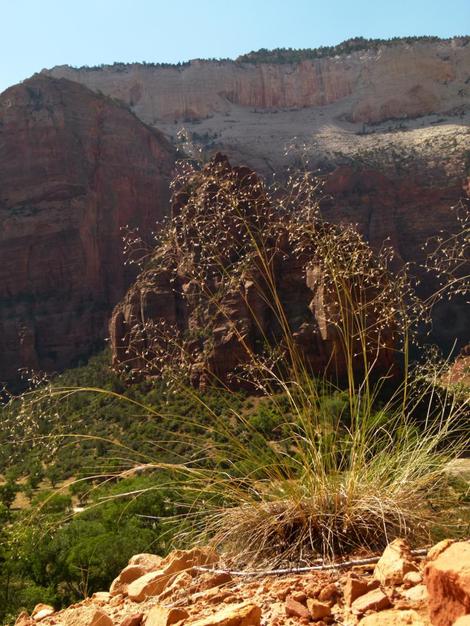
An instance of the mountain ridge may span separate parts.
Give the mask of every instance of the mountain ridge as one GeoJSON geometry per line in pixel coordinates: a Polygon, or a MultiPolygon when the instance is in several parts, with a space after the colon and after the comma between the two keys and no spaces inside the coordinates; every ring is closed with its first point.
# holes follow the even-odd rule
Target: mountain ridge
{"type": "MultiPolygon", "coordinates": [[[[289,168],[314,170],[327,177],[326,188],[331,201],[324,204],[324,218],[331,222],[353,222],[375,247],[389,236],[400,260],[422,262],[422,245],[441,231],[450,232],[457,226],[451,208],[467,197],[470,175],[470,46],[466,37],[445,41],[403,42],[335,57],[303,60],[297,64],[196,61],[180,68],[133,67],[90,70],[61,67],[46,71],[1,94],[0,116],[6,120],[21,114],[21,102],[8,104],[14,93],[24,93],[32,112],[27,123],[19,124],[24,130],[11,134],[8,146],[0,139],[0,171],[4,177],[3,189],[15,182],[19,196],[31,184],[31,198],[41,199],[34,216],[26,216],[28,225],[52,218],[44,209],[47,203],[75,203],[93,193],[93,175],[85,176],[80,184],[57,180],[56,169],[74,160],[80,145],[101,146],[112,141],[110,133],[101,134],[96,108],[114,108],[116,119],[127,118],[123,127],[135,130],[108,155],[112,165],[106,177],[107,197],[128,205],[124,213],[143,225],[142,236],[150,235],[156,220],[168,214],[170,168],[160,181],[153,148],[161,137],[173,162],[176,148],[207,158],[219,150],[234,164],[246,165],[266,178],[286,176],[289,168]],[[74,116],[64,117],[60,101],[45,104],[26,91],[31,82],[69,79],[68,87],[101,104],[90,106],[86,116],[98,122],[77,135],[74,116]],[[142,214],[148,215],[149,191],[156,186],[163,203],[151,223],[142,214]],[[52,134],[54,147],[49,155],[46,142],[32,140],[34,132],[52,134]],[[136,171],[143,153],[154,165],[142,165],[145,175],[136,171]],[[55,115],[61,121],[54,135],[50,121],[55,115]],[[10,158],[24,151],[28,156],[20,161],[10,158]],[[26,176],[25,183],[18,184],[18,175],[26,176]],[[49,168],[52,153],[57,162],[49,168]],[[151,182],[152,171],[160,182],[151,182]]],[[[35,359],[37,338],[33,330],[39,322],[36,307],[37,278],[22,286],[26,321],[15,327],[16,314],[2,322],[11,329],[4,333],[3,355],[25,349],[19,360],[8,357],[0,369],[0,379],[10,378],[17,367],[32,367],[55,371],[90,353],[91,345],[72,351],[69,358],[35,359]]],[[[12,252],[10,246],[18,222],[3,234],[9,260],[3,264],[9,273],[4,284],[13,283],[14,292],[22,282],[20,269],[27,256],[24,245],[12,252]]],[[[469,331],[464,310],[444,309],[438,327],[448,343],[456,329],[467,337],[469,331]]],[[[117,269],[122,257],[118,253],[105,262],[114,279],[95,290],[86,308],[100,306],[104,294],[130,270],[117,269]]],[[[56,305],[56,328],[62,327],[61,336],[87,335],[88,331],[65,322],[70,297],[66,295],[56,305]]],[[[96,337],[105,338],[105,317],[129,284],[130,278],[109,307],[103,307],[96,337]]],[[[51,258],[61,254],[59,242],[47,250],[51,258]]],[[[120,233],[114,231],[112,249],[122,246],[120,233]]],[[[60,354],[56,347],[43,347],[40,353],[60,354]]],[[[89,232],[99,227],[95,217],[89,220],[89,232]]],[[[24,240],[34,247],[34,228],[24,240]]],[[[20,200],[8,207],[4,201],[0,211],[12,210],[20,200]]],[[[121,132],[119,124],[113,132],[117,142],[121,132]]],[[[12,308],[3,307],[4,318],[12,308]]],[[[77,163],[77,171],[83,170],[83,163],[77,163]]],[[[49,323],[41,321],[46,333],[49,323]]],[[[5,137],[5,122],[0,137],[5,137]]]]}
{"type": "Polygon", "coordinates": [[[470,46],[465,38],[431,43],[397,44],[335,57],[308,59],[292,64],[266,63],[238,63],[234,61],[194,61],[179,67],[140,65],[77,69],[62,66],[42,71],[48,75],[69,78],[122,101],[147,124],[158,127],[172,142],[181,143],[179,132],[182,126],[192,142],[203,151],[217,150],[226,154],[235,164],[245,164],[265,175],[283,171],[290,165],[295,165],[301,151],[307,155],[311,168],[320,165],[327,159],[335,163],[349,154],[360,154],[371,137],[387,139],[387,133],[411,132],[413,145],[423,129],[433,136],[440,136],[442,126],[450,123],[459,128],[467,128],[470,122],[470,46]]]}
{"type": "MultiPolygon", "coordinates": [[[[79,70],[97,71],[101,69],[132,67],[138,65],[149,67],[183,67],[195,62],[224,63],[231,63],[272,62],[267,60],[272,58],[273,62],[295,63],[300,60],[315,59],[327,57],[348,55],[354,52],[370,50],[381,46],[388,47],[400,45],[412,45],[418,43],[443,43],[468,45],[470,39],[470,35],[456,35],[446,38],[431,35],[429,36],[412,36],[394,37],[387,39],[376,38],[352,37],[335,45],[319,46],[315,48],[303,48],[281,47],[269,49],[262,48],[241,54],[234,58],[228,57],[196,57],[185,61],[171,62],[133,61],[129,62],[117,61],[113,63],[105,63],[94,65],[73,66],[66,64],[54,66],[51,70],[62,67],[68,67],[79,70]]],[[[43,71],[50,71],[45,67],[43,71]]]]}

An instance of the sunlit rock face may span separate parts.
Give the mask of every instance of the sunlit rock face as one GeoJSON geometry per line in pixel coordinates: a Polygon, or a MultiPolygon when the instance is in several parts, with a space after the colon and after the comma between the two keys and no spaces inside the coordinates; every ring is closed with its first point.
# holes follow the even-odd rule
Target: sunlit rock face
{"type": "MultiPolygon", "coordinates": [[[[391,46],[382,46],[341,55],[292,63],[271,63],[254,61],[194,61],[178,66],[162,66],[147,64],[116,65],[91,68],[56,67],[44,72],[53,76],[68,78],[123,101],[146,123],[154,125],[176,140],[178,131],[184,126],[195,143],[208,150],[214,148],[228,155],[234,163],[246,164],[262,174],[279,173],[287,164],[299,164],[299,146],[305,146],[311,166],[343,157],[376,159],[371,151],[378,152],[391,141],[396,152],[401,150],[397,135],[406,131],[408,149],[416,144],[419,153],[425,149],[426,140],[436,143],[443,132],[446,138],[451,125],[457,134],[468,126],[470,98],[470,46],[468,38],[456,38],[449,41],[402,43],[391,46]],[[286,159],[286,148],[296,146],[286,159]]],[[[450,137],[447,146],[452,152],[454,139],[450,137]]],[[[435,160],[436,154],[429,153],[429,160],[435,160]]]]}
{"type": "MultiPolygon", "coordinates": [[[[175,141],[182,127],[193,144],[209,156],[218,149],[228,156],[233,164],[246,165],[268,178],[275,172],[281,179],[288,167],[306,167],[330,176],[326,190],[333,199],[323,204],[324,218],[331,222],[347,221],[356,223],[373,245],[379,247],[389,237],[399,260],[421,264],[424,260],[423,244],[441,231],[451,232],[459,228],[452,208],[468,196],[470,128],[470,46],[468,37],[444,41],[400,43],[324,58],[291,63],[270,63],[257,61],[257,55],[248,55],[251,61],[195,61],[178,66],[158,66],[135,64],[76,69],[64,65],[46,71],[55,76],[64,76],[120,99],[145,121],[155,125],[175,141]]],[[[462,307],[451,305],[437,310],[434,328],[440,341],[450,347],[455,336],[469,331],[469,316],[462,307]]],[[[416,267],[427,294],[436,287],[429,275],[416,267]]]]}
{"type": "Polygon", "coordinates": [[[122,235],[122,227],[140,227],[148,233],[167,211],[169,185],[174,159],[173,149],[160,133],[145,126],[124,107],[92,92],[77,83],[43,76],[34,78],[5,91],[0,100],[0,381],[17,381],[19,368],[53,371],[64,368],[89,353],[105,336],[109,313],[134,277],[133,271],[124,267],[122,235]]]}
{"type": "Polygon", "coordinates": [[[99,89],[128,103],[142,119],[149,123],[195,118],[201,119],[217,113],[229,113],[237,106],[249,108],[272,109],[322,107],[338,103],[342,105],[341,115],[353,122],[369,123],[402,117],[416,117],[438,112],[445,112],[458,105],[469,95],[461,92],[466,89],[470,59],[470,46],[467,39],[457,39],[450,41],[405,43],[392,46],[383,46],[327,58],[315,59],[292,63],[213,61],[198,60],[178,66],[160,66],[141,64],[120,65],[78,69],[60,65],[44,72],[59,77],[65,77],[85,84],[92,89],[99,89]]]}

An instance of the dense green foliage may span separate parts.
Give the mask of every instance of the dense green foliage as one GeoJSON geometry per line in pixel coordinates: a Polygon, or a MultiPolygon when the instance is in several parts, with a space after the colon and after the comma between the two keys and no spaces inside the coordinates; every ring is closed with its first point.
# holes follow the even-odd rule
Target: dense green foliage
{"type": "MultiPolygon", "coordinates": [[[[143,383],[125,386],[109,367],[109,353],[105,351],[91,359],[87,365],[65,372],[37,390],[4,406],[0,423],[0,474],[5,478],[0,487],[0,624],[11,618],[23,608],[31,610],[37,602],[46,602],[63,606],[95,591],[105,589],[132,554],[148,551],[164,554],[169,548],[175,525],[163,525],[164,518],[178,513],[178,497],[161,472],[137,475],[131,471],[129,478],[116,481],[115,472],[154,460],[178,461],[186,450],[187,436],[191,439],[197,434],[205,438],[203,400],[213,416],[221,416],[230,411],[246,411],[255,430],[261,433],[272,431],[280,423],[280,416],[269,403],[260,403],[239,393],[214,390],[201,394],[191,391],[176,394],[159,383],[143,383]],[[83,389],[93,386],[105,392],[81,391],[55,401],[54,392],[65,387],[83,389]],[[135,495],[115,497],[129,491],[135,495]],[[77,514],[77,507],[84,508],[84,512],[77,514]]],[[[248,439],[238,424],[241,439],[248,439]]]]}
{"type": "Polygon", "coordinates": [[[65,489],[61,492],[41,491],[33,497],[31,510],[9,511],[5,506],[0,509],[1,524],[0,559],[0,622],[12,617],[22,608],[31,609],[37,602],[48,602],[60,606],[73,602],[97,590],[106,589],[119,570],[123,568],[132,554],[151,551],[162,554],[166,552],[170,534],[165,533],[158,518],[175,513],[172,494],[162,485],[159,489],[157,477],[137,477],[91,490],[87,487],[87,509],[79,515],[73,515],[71,493],[65,489]],[[148,490],[137,498],[133,496],[116,497],[127,491],[148,490]]]}
{"type": "MultiPolygon", "coordinates": [[[[109,366],[109,353],[105,351],[91,359],[87,365],[68,371],[52,380],[46,395],[42,385],[37,394],[32,393],[11,403],[3,409],[3,417],[0,426],[0,435],[4,443],[0,450],[0,471],[13,481],[22,476],[36,483],[33,488],[45,477],[54,484],[71,477],[76,478],[126,464],[125,457],[144,460],[154,459],[159,443],[178,432],[178,440],[172,448],[174,459],[185,450],[184,435],[199,432],[204,421],[204,409],[195,392],[176,394],[158,382],[125,385],[109,366]],[[83,390],[57,399],[54,392],[64,388],[75,388],[83,390]],[[88,388],[100,389],[100,393],[84,390],[88,388]]],[[[230,407],[237,410],[244,401],[244,395],[215,390],[204,394],[204,400],[218,416],[230,407]]]]}

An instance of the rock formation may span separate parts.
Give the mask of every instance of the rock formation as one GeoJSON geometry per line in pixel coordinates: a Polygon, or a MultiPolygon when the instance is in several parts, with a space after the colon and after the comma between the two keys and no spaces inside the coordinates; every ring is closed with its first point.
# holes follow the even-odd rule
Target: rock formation
{"type": "Polygon", "coordinates": [[[470,614],[470,542],[461,542],[445,546],[442,552],[438,551],[435,559],[431,559],[424,570],[424,578],[430,594],[430,600],[429,605],[431,621],[436,626],[452,626],[459,617],[470,614]]]}
{"type": "Polygon", "coordinates": [[[430,161],[447,160],[461,134],[468,130],[470,95],[470,46],[468,37],[449,41],[404,43],[325,58],[278,64],[256,61],[192,61],[181,66],[166,66],[135,64],[85,68],[57,67],[43,71],[53,76],[71,79],[123,101],[145,122],[156,126],[176,141],[178,131],[184,126],[191,140],[205,149],[212,146],[228,155],[232,162],[246,164],[262,174],[279,173],[286,165],[286,146],[296,146],[287,160],[295,164],[300,148],[307,151],[311,165],[349,155],[355,158],[379,143],[375,161],[380,155],[382,139],[395,144],[394,152],[400,152],[399,134],[406,135],[405,143],[411,149],[416,143],[419,151],[427,141],[435,145],[428,156],[430,161]],[[434,149],[443,141],[447,146],[446,151],[434,149]]]}
{"type": "MultiPolygon", "coordinates": [[[[159,66],[136,64],[74,69],[63,65],[44,72],[56,76],[64,76],[123,100],[143,120],[156,126],[178,143],[178,132],[183,126],[190,145],[210,155],[217,149],[227,155],[232,163],[247,165],[264,176],[282,175],[288,166],[305,166],[331,176],[326,184],[333,201],[324,204],[324,218],[331,222],[356,222],[367,238],[378,248],[388,236],[402,261],[421,262],[424,256],[422,246],[441,231],[451,232],[458,228],[452,208],[469,195],[468,149],[470,142],[470,46],[468,37],[446,41],[399,43],[328,57],[289,63],[266,63],[255,54],[237,61],[194,61],[178,66],[159,66]]],[[[464,303],[453,302],[439,305],[435,310],[434,339],[450,350],[456,337],[460,338],[458,349],[470,340],[470,317],[464,303]]],[[[437,285],[424,273],[417,270],[425,291],[431,292],[437,285]]]]}
{"type": "MultiPolygon", "coordinates": [[[[235,61],[194,61],[180,66],[126,65],[76,69],[65,66],[53,68],[0,96],[0,299],[0,381],[15,379],[18,367],[57,370],[74,362],[105,336],[106,317],[133,277],[130,267],[122,271],[120,226],[139,226],[146,237],[160,217],[167,213],[168,185],[174,154],[162,135],[179,145],[179,132],[184,125],[185,149],[200,148],[207,156],[219,149],[235,164],[245,164],[266,176],[285,173],[287,165],[306,166],[329,176],[325,189],[332,199],[323,203],[324,218],[330,222],[355,222],[375,247],[389,236],[400,260],[421,262],[424,242],[441,231],[450,232],[458,228],[451,208],[468,196],[470,187],[468,152],[470,137],[470,45],[467,37],[450,40],[383,45],[346,54],[291,63],[267,63],[254,57],[235,61]],[[129,112],[129,108],[139,119],[159,129],[152,132],[129,112]]],[[[446,303],[437,308],[434,323],[435,339],[450,349],[458,336],[458,349],[470,340],[470,315],[461,303],[446,303]]],[[[425,291],[436,287],[423,273],[425,291]]]]}
{"type": "Polygon", "coordinates": [[[19,367],[52,371],[69,366],[103,340],[109,313],[134,277],[134,271],[123,266],[122,227],[140,227],[147,233],[167,211],[169,185],[174,159],[173,149],[160,133],[145,126],[123,106],[74,82],[42,76],[31,79],[4,92],[0,100],[0,381],[16,381],[19,367]]]}
{"type": "MultiPolygon", "coordinates": [[[[242,366],[265,354],[267,344],[289,352],[287,334],[291,334],[296,353],[315,373],[321,374],[326,370],[341,378],[346,373],[347,363],[342,342],[334,320],[348,315],[337,300],[335,288],[329,289],[321,254],[332,254],[333,246],[337,246],[337,254],[341,254],[344,247],[360,256],[359,247],[343,232],[344,238],[338,246],[337,229],[316,220],[307,203],[288,210],[280,198],[275,199],[254,172],[245,167],[232,167],[225,156],[218,154],[200,171],[195,171],[183,179],[172,198],[173,219],[165,236],[159,241],[144,270],[113,313],[110,328],[113,364],[138,375],[160,375],[171,362],[180,370],[187,365],[190,381],[199,386],[220,381],[237,385],[241,382],[232,376],[242,366]]],[[[386,372],[392,366],[392,334],[388,327],[381,335],[379,366],[386,372]]],[[[384,291],[384,283],[372,285],[367,296],[360,292],[363,316],[369,325],[379,328],[381,324],[375,316],[373,324],[363,300],[372,295],[372,289],[384,291]]],[[[372,338],[370,349],[376,352],[372,338]]],[[[351,298],[356,293],[351,285],[351,298]]],[[[381,308],[377,300],[374,310],[381,308]]]]}
{"type": "Polygon", "coordinates": [[[450,41],[405,43],[354,52],[338,56],[278,64],[261,62],[195,60],[181,66],[162,66],[135,64],[76,69],[68,66],[59,66],[44,72],[57,77],[63,77],[83,83],[95,90],[99,89],[128,103],[142,119],[151,124],[184,119],[202,119],[210,115],[230,113],[236,106],[259,109],[275,109],[319,107],[340,103],[342,115],[353,122],[371,123],[393,118],[416,117],[438,112],[442,113],[461,105],[468,96],[468,69],[470,61],[469,38],[456,38],[450,41]]]}
{"type": "Polygon", "coordinates": [[[223,568],[223,560],[209,549],[194,548],[186,551],[175,550],[164,559],[150,555],[135,555],[111,585],[110,592],[102,591],[66,609],[55,611],[53,607],[41,604],[36,607],[30,616],[25,612],[19,616],[15,626],[55,625],[70,626],[169,626],[178,624],[182,626],[258,626],[262,623],[282,626],[342,624],[359,626],[465,626],[470,618],[470,543],[462,541],[455,543],[445,540],[430,549],[425,556],[413,554],[403,541],[398,540],[405,549],[400,557],[393,541],[381,557],[341,563],[335,568],[300,573],[293,570],[282,576],[260,571],[256,577],[241,575],[223,568]],[[383,581],[377,571],[376,561],[390,573],[390,579],[383,581]]]}

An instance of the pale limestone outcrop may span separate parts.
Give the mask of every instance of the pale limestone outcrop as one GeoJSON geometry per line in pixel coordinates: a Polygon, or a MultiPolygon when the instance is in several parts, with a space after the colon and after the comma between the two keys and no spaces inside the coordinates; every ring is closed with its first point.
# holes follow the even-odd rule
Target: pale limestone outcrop
{"type": "Polygon", "coordinates": [[[351,54],[287,64],[253,63],[196,60],[184,66],[154,67],[140,64],[88,69],[75,69],[68,66],[58,66],[45,72],[57,77],[63,77],[83,83],[90,88],[118,98],[129,104],[137,114],[148,123],[187,118],[204,118],[215,113],[229,113],[233,105],[264,109],[317,107],[344,102],[344,115],[354,122],[375,122],[394,117],[413,117],[446,110],[461,104],[467,88],[468,69],[470,62],[470,46],[463,40],[456,39],[451,42],[420,43],[383,46],[372,50],[355,52],[351,54]]]}

